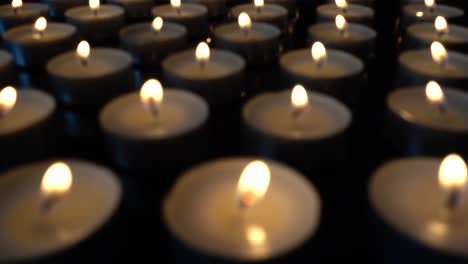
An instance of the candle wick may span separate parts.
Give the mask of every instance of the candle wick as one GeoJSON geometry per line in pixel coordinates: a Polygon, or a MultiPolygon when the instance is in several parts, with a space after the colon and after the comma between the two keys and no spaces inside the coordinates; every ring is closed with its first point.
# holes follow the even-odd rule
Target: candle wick
{"type": "Polygon", "coordinates": [[[62,200],[62,197],[59,195],[47,195],[49,196],[44,196],[40,201],[39,207],[39,211],[41,214],[42,215],[47,214],[56,204],[62,200]]]}
{"type": "Polygon", "coordinates": [[[157,103],[155,101],[151,100],[149,103],[149,108],[151,109],[149,109],[154,120],[155,118],[155,120],[159,119],[160,111],[159,107],[157,103]]]}
{"type": "Polygon", "coordinates": [[[243,30],[244,36],[248,36],[250,31],[250,29],[248,28],[244,28],[243,30]]]}
{"type": "Polygon", "coordinates": [[[256,8],[256,12],[259,13],[261,13],[262,9],[261,6],[257,6],[256,8]]]}
{"type": "Polygon", "coordinates": [[[16,16],[18,14],[19,8],[13,8],[13,12],[16,16]]]}
{"type": "Polygon", "coordinates": [[[175,7],[176,12],[179,16],[181,14],[181,10],[180,7],[175,7]]]}
{"type": "Polygon", "coordinates": [[[88,60],[86,59],[82,58],[80,59],[82,66],[87,67],[88,65],[88,60]]]}
{"type": "Polygon", "coordinates": [[[461,196],[461,194],[459,190],[455,189],[449,192],[448,198],[446,202],[446,207],[452,212],[457,208],[460,202],[461,196]]]}
{"type": "Polygon", "coordinates": [[[206,66],[206,61],[205,60],[201,60],[199,61],[200,67],[200,68],[204,69],[206,66]]]}
{"type": "Polygon", "coordinates": [[[93,9],[93,14],[94,16],[98,16],[98,9],[96,8],[97,9],[93,9]]]}
{"type": "Polygon", "coordinates": [[[448,111],[448,106],[446,102],[444,101],[440,103],[439,102],[438,107],[439,112],[441,115],[445,115],[448,111]]]}

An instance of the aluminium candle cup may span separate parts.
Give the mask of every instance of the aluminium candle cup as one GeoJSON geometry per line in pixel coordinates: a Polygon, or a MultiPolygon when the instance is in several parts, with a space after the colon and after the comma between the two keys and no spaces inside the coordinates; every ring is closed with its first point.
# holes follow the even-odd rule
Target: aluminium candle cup
{"type": "Polygon", "coordinates": [[[16,77],[16,70],[15,68],[13,56],[9,53],[5,51],[0,50],[0,86],[3,87],[14,84],[17,82],[16,77]]]}
{"type": "Polygon", "coordinates": [[[433,80],[442,85],[444,85],[463,88],[468,87],[468,56],[458,52],[448,51],[448,58],[445,66],[440,65],[433,61],[431,54],[430,49],[422,49],[420,50],[411,50],[402,52],[399,57],[399,71],[397,80],[399,85],[424,85],[429,81],[433,80]]]}
{"type": "Polygon", "coordinates": [[[310,89],[331,95],[339,99],[349,106],[354,109],[358,102],[361,88],[363,85],[363,80],[364,64],[360,59],[346,52],[332,49],[327,49],[327,62],[321,66],[316,65],[312,58],[310,49],[301,49],[285,53],[280,59],[280,66],[284,82],[284,87],[292,87],[297,84],[301,84],[310,89]]]}
{"type": "Polygon", "coordinates": [[[207,101],[210,106],[219,107],[225,106],[239,101],[244,79],[244,71],[246,63],[242,57],[229,51],[215,49],[211,49],[211,54],[209,59],[203,66],[195,59],[195,49],[191,49],[182,51],[169,56],[162,63],[163,74],[167,84],[173,87],[180,87],[194,92],[200,95],[207,101]]]}
{"type": "Polygon", "coordinates": [[[399,89],[389,94],[387,98],[387,114],[385,134],[390,148],[397,153],[401,154],[412,155],[424,154],[431,155],[441,155],[453,152],[468,154],[468,94],[462,91],[450,88],[442,87],[446,99],[447,107],[447,113],[441,113],[437,106],[427,101],[424,86],[399,89]]]}
{"type": "Polygon", "coordinates": [[[134,63],[140,65],[159,67],[162,60],[169,55],[186,47],[187,43],[187,29],[182,25],[166,21],[160,31],[155,32],[151,26],[151,23],[140,23],[127,26],[120,31],[120,43],[123,48],[132,54],[134,63]]]}
{"type": "Polygon", "coordinates": [[[208,11],[208,16],[211,17],[223,17],[226,12],[226,0],[187,0],[183,3],[194,3],[202,5],[206,7],[208,11]]]}
{"type": "Polygon", "coordinates": [[[408,4],[403,7],[401,22],[403,28],[409,25],[414,23],[429,22],[433,23],[437,16],[443,16],[451,24],[461,22],[464,15],[464,11],[456,7],[445,5],[440,4],[436,4],[432,13],[423,3],[419,4],[408,4]],[[422,16],[415,15],[419,12],[423,12],[422,16]]]}
{"type": "Polygon", "coordinates": [[[4,32],[13,27],[21,25],[34,23],[39,17],[48,17],[49,13],[49,9],[47,5],[36,3],[24,3],[15,13],[10,4],[0,6],[0,34],[4,33],[4,32]]]}
{"type": "Polygon", "coordinates": [[[96,13],[87,6],[76,7],[68,10],[65,13],[65,17],[68,22],[76,27],[80,36],[92,43],[105,43],[117,39],[120,29],[125,23],[124,9],[118,6],[112,5],[101,5],[96,13]]]}
{"type": "Polygon", "coordinates": [[[76,45],[77,39],[77,31],[75,27],[70,24],[49,22],[41,37],[36,33],[34,28],[34,24],[30,24],[16,27],[6,31],[3,35],[6,46],[11,52],[15,58],[16,65],[28,68],[43,69],[49,59],[59,54],[71,49],[76,45]]]}
{"type": "Polygon", "coordinates": [[[375,12],[369,7],[357,4],[348,4],[348,9],[344,12],[334,4],[324,4],[317,7],[317,22],[328,22],[335,21],[336,16],[340,14],[344,16],[349,23],[353,23],[364,24],[372,27],[374,23],[374,16],[375,12]]]}
{"type": "Polygon", "coordinates": [[[64,18],[64,14],[68,9],[80,6],[84,6],[88,5],[89,1],[90,0],[72,0],[74,1],[66,0],[41,0],[45,3],[48,4],[50,11],[50,15],[55,18],[59,19],[63,19],[64,18]]]}
{"type": "Polygon", "coordinates": [[[176,259],[182,263],[192,262],[203,263],[296,263],[309,262],[316,258],[318,250],[314,243],[321,216],[321,199],[315,187],[300,173],[276,161],[265,161],[270,170],[271,176],[270,184],[264,197],[255,205],[240,212],[236,198],[236,189],[240,174],[244,168],[254,158],[241,157],[220,159],[207,162],[190,169],[181,175],[164,200],[162,205],[163,221],[176,249],[176,259]]]}
{"type": "Polygon", "coordinates": [[[115,4],[121,6],[125,11],[125,16],[130,20],[139,20],[144,19],[151,18],[151,9],[154,5],[154,1],[152,0],[107,0],[107,3],[111,4],[115,4]]]}
{"type": "Polygon", "coordinates": [[[208,33],[209,29],[208,16],[208,12],[207,8],[203,6],[198,4],[188,3],[183,3],[180,8],[180,14],[170,5],[163,5],[154,7],[151,12],[154,17],[161,17],[164,21],[177,23],[185,26],[187,30],[189,39],[196,40],[204,38],[208,33]]]}
{"type": "Polygon", "coordinates": [[[345,51],[353,54],[364,60],[370,59],[374,53],[375,49],[376,33],[374,29],[360,24],[349,23],[345,31],[341,33],[336,27],[335,23],[319,23],[308,27],[308,41],[311,46],[315,41],[320,41],[328,47],[345,51]]]}
{"type": "Polygon", "coordinates": [[[186,91],[167,88],[164,92],[164,96],[158,116],[153,116],[141,102],[139,92],[135,92],[121,96],[113,100],[102,109],[99,116],[101,126],[104,132],[109,152],[114,163],[120,167],[129,171],[158,171],[158,169],[179,169],[184,168],[206,157],[207,138],[205,134],[205,127],[209,114],[208,105],[201,97],[186,91]]]}
{"type": "Polygon", "coordinates": [[[98,108],[117,96],[133,89],[133,83],[132,60],[131,55],[119,49],[105,48],[93,48],[91,52],[86,65],[83,65],[79,58],[77,58],[76,51],[70,51],[57,56],[50,60],[47,66],[47,71],[52,85],[56,93],[57,99],[66,106],[84,109],[94,109],[98,108]]]}
{"type": "Polygon", "coordinates": [[[48,167],[53,164],[53,161],[44,161],[25,164],[11,169],[0,175],[1,204],[0,241],[0,262],[5,263],[78,263],[99,261],[104,262],[112,258],[111,254],[115,254],[115,250],[122,241],[115,234],[123,229],[121,200],[122,194],[122,187],[116,175],[105,167],[85,161],[75,160],[65,160],[72,172],[73,182],[70,191],[64,199],[53,208],[46,217],[39,214],[38,205],[41,182],[43,176],[48,167]],[[58,235],[59,231],[67,236],[58,235]]]}
{"type": "MultiPolygon", "coordinates": [[[[325,170],[344,159],[346,151],[346,140],[352,117],[351,111],[344,105],[335,99],[326,95],[314,92],[308,92],[310,108],[306,110],[295,120],[291,113],[291,90],[281,92],[261,94],[251,99],[244,105],[242,113],[245,129],[245,146],[257,155],[265,156],[281,161],[307,172],[325,170]]],[[[313,178],[314,173],[309,173],[313,178]]]]}
{"type": "Polygon", "coordinates": [[[438,170],[442,159],[431,157],[423,157],[419,156],[394,160],[386,163],[379,167],[373,174],[368,187],[369,200],[371,209],[370,220],[375,229],[375,242],[380,254],[375,262],[387,264],[408,263],[442,263],[459,264],[466,263],[468,259],[468,250],[467,246],[468,232],[465,224],[468,210],[466,199],[461,203],[452,220],[446,220],[447,214],[443,205],[446,195],[438,183],[438,170]]]}
{"type": "Polygon", "coordinates": [[[232,51],[233,52],[242,55],[248,65],[261,65],[277,61],[279,56],[280,42],[280,37],[281,33],[277,27],[264,23],[258,23],[254,22],[248,30],[247,32],[243,29],[241,29],[237,23],[232,23],[219,26],[215,28],[214,35],[215,47],[232,51]]]}
{"type": "Polygon", "coordinates": [[[434,23],[417,23],[411,25],[407,28],[404,43],[405,47],[411,49],[425,48],[429,48],[432,42],[437,41],[443,44],[445,48],[449,50],[453,50],[463,52],[468,52],[468,28],[456,25],[451,24],[447,33],[440,34],[435,30],[434,23]]]}
{"type": "Polygon", "coordinates": [[[0,166],[7,167],[22,162],[45,157],[50,154],[54,148],[54,134],[56,129],[54,113],[56,109],[56,104],[53,97],[42,91],[31,89],[19,89],[17,92],[17,100],[13,109],[0,119],[0,147],[3,151],[0,152],[0,166]]]}
{"type": "Polygon", "coordinates": [[[276,4],[267,4],[266,2],[259,13],[257,9],[254,4],[244,4],[236,6],[231,9],[231,15],[233,20],[237,21],[240,14],[244,12],[247,13],[253,22],[261,22],[270,24],[275,26],[279,28],[282,33],[286,33],[288,28],[288,10],[281,6],[276,4]]]}

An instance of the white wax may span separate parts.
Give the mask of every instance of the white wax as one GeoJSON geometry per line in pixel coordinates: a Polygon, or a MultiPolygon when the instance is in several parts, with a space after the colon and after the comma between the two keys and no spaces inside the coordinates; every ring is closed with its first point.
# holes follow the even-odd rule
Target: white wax
{"type": "Polygon", "coordinates": [[[206,7],[202,5],[196,4],[187,3],[183,3],[180,7],[180,13],[176,12],[178,11],[170,5],[162,5],[154,7],[152,11],[153,16],[160,16],[164,19],[168,19],[169,20],[174,19],[174,23],[179,19],[198,17],[202,17],[206,15],[208,11],[206,7]]]}
{"type": "Polygon", "coordinates": [[[349,21],[353,21],[361,19],[367,19],[372,20],[374,16],[374,11],[369,7],[357,4],[348,4],[348,7],[345,13],[341,8],[339,8],[334,4],[324,4],[317,7],[317,14],[335,20],[336,15],[340,14],[346,17],[349,21]]]}
{"type": "Polygon", "coordinates": [[[434,62],[432,58],[430,50],[429,49],[414,50],[406,51],[401,53],[399,58],[399,62],[410,70],[420,74],[434,78],[457,78],[464,79],[468,78],[468,55],[458,52],[452,51],[448,51],[448,57],[446,63],[446,65],[442,66],[434,62]]]}
{"type": "Polygon", "coordinates": [[[100,113],[100,123],[103,129],[122,136],[138,139],[161,139],[174,137],[191,131],[201,126],[207,120],[209,112],[207,103],[201,97],[186,91],[169,89],[165,89],[163,102],[157,116],[153,116],[143,105],[140,100],[139,93],[137,92],[121,96],[111,101],[100,113]]]}
{"type": "Polygon", "coordinates": [[[118,6],[114,5],[100,5],[96,16],[93,10],[92,10],[87,6],[83,6],[77,7],[70,9],[65,12],[65,16],[78,20],[78,21],[89,22],[89,23],[94,22],[98,23],[98,21],[104,20],[116,17],[122,16],[124,13],[124,9],[118,6]]]}
{"type": "Polygon", "coordinates": [[[460,17],[464,15],[464,13],[461,9],[447,5],[435,4],[434,12],[430,12],[430,10],[426,7],[424,3],[419,4],[408,4],[403,7],[403,12],[406,17],[411,17],[420,21],[428,21],[433,22],[437,16],[442,16],[449,20],[451,19],[460,17]],[[423,17],[416,17],[416,12],[423,12],[423,17]]]}
{"type": "Polygon", "coordinates": [[[447,105],[447,112],[442,114],[437,106],[428,102],[425,93],[425,87],[415,87],[413,88],[399,89],[391,93],[387,99],[387,104],[390,110],[404,119],[410,122],[432,128],[451,131],[468,132],[468,93],[444,87],[443,90],[447,105]]]}
{"type": "Polygon", "coordinates": [[[56,107],[56,104],[54,98],[45,92],[33,89],[17,89],[17,100],[13,109],[4,116],[0,118],[0,136],[5,135],[19,131],[35,125],[41,122],[52,115],[56,107]]]}
{"type": "Polygon", "coordinates": [[[287,90],[279,93],[268,93],[260,95],[250,100],[243,108],[243,118],[250,126],[259,130],[264,133],[291,140],[313,140],[333,136],[345,130],[350,125],[352,118],[350,110],[340,102],[326,95],[313,92],[308,92],[310,108],[304,111],[296,121],[292,116],[291,95],[291,90],[287,90]]]}
{"type": "Polygon", "coordinates": [[[263,260],[287,253],[297,247],[311,237],[317,229],[319,224],[321,203],[320,198],[316,190],[301,174],[290,168],[273,161],[266,161],[271,171],[270,186],[263,199],[251,208],[240,210],[236,202],[236,190],[238,181],[242,170],[253,158],[229,158],[217,160],[200,165],[190,170],[180,177],[164,202],[163,207],[165,223],[177,238],[204,253],[242,261],[263,260]],[[262,229],[265,234],[265,241],[256,245],[249,243],[246,237],[246,228],[253,226],[262,229]]]}
{"type": "Polygon", "coordinates": [[[441,250],[447,253],[468,257],[468,204],[465,199],[450,218],[444,206],[447,198],[446,194],[438,184],[438,170],[442,159],[423,157],[401,159],[386,163],[375,172],[370,182],[369,189],[370,201],[377,213],[389,224],[400,232],[426,246],[434,249],[441,250]]]}
{"type": "Polygon", "coordinates": [[[26,260],[56,253],[73,246],[91,235],[107,222],[117,208],[121,198],[121,186],[115,175],[106,168],[87,162],[75,160],[67,160],[66,163],[70,166],[73,176],[73,182],[71,190],[63,200],[46,215],[39,214],[39,193],[41,181],[44,173],[53,162],[37,162],[21,166],[6,172],[0,176],[0,262],[26,260]]]}
{"type": "Polygon", "coordinates": [[[468,28],[456,25],[449,24],[449,31],[441,36],[439,35],[434,26],[434,23],[417,23],[413,24],[407,28],[407,34],[421,41],[425,42],[429,45],[434,41],[438,41],[445,45],[451,45],[464,44],[468,45],[468,28]]]}

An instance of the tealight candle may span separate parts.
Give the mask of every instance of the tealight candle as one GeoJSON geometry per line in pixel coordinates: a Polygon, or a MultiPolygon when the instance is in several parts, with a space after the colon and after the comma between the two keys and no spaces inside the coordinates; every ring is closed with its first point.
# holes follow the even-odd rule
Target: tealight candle
{"type": "Polygon", "coordinates": [[[398,247],[388,247],[387,251],[395,263],[400,263],[411,255],[411,260],[417,263],[465,263],[468,258],[468,231],[466,227],[468,204],[462,199],[466,192],[467,170],[464,160],[456,154],[450,154],[443,159],[428,157],[419,157],[398,159],[384,164],[374,172],[369,185],[369,196],[370,202],[381,226],[391,232],[379,232],[379,236],[384,235],[383,239],[389,240],[393,234],[398,247]]]}
{"type": "Polygon", "coordinates": [[[135,64],[150,65],[159,67],[161,61],[170,54],[180,50],[186,46],[187,30],[183,25],[163,21],[162,17],[156,17],[152,23],[141,23],[130,25],[122,29],[120,33],[120,42],[122,47],[132,54],[135,64]]]}
{"type": "Polygon", "coordinates": [[[279,28],[283,33],[287,32],[288,22],[288,11],[283,7],[279,5],[273,4],[265,4],[263,0],[255,0],[253,4],[244,4],[236,6],[231,9],[231,14],[234,19],[238,19],[241,13],[247,13],[251,19],[255,22],[261,22],[271,24],[279,28]]]}
{"type": "Polygon", "coordinates": [[[184,245],[198,252],[197,257],[206,259],[206,263],[225,261],[240,262],[267,261],[286,254],[293,255],[295,250],[312,238],[319,225],[321,210],[321,201],[316,189],[298,172],[275,161],[253,161],[249,158],[228,158],[208,162],[191,169],[181,176],[163,202],[163,219],[170,233],[184,245]]]}
{"type": "Polygon", "coordinates": [[[442,44],[436,41],[432,43],[430,49],[423,49],[406,51],[401,53],[399,58],[400,72],[400,82],[404,84],[423,84],[430,80],[434,80],[442,84],[457,87],[465,87],[468,83],[468,56],[458,52],[452,51],[448,52],[442,44]]]}
{"type": "Polygon", "coordinates": [[[335,23],[320,23],[310,26],[308,30],[309,40],[309,44],[319,41],[330,47],[346,51],[364,59],[368,59],[374,52],[376,33],[372,28],[362,25],[347,22],[344,16],[338,14],[335,19],[335,23]]]}
{"type": "Polygon", "coordinates": [[[456,25],[449,25],[445,18],[441,16],[438,16],[433,23],[416,23],[409,26],[406,31],[405,45],[410,48],[428,48],[433,41],[438,41],[444,45],[448,50],[468,51],[468,28],[456,25]]]}
{"type": "Polygon", "coordinates": [[[72,48],[76,41],[76,29],[74,26],[62,23],[48,23],[44,17],[39,17],[34,24],[15,27],[7,31],[3,35],[6,45],[11,51],[15,58],[15,61],[18,66],[33,68],[40,68],[44,67],[48,60],[54,56],[72,48]]]}
{"type": "Polygon", "coordinates": [[[1,165],[8,165],[27,160],[37,158],[43,158],[51,149],[51,144],[53,135],[54,123],[53,115],[56,108],[55,100],[51,96],[44,92],[33,89],[27,89],[17,90],[10,86],[3,88],[0,92],[0,148],[6,150],[1,153],[1,165]]]}
{"type": "Polygon", "coordinates": [[[150,18],[151,16],[151,9],[154,5],[154,1],[152,0],[107,0],[107,3],[114,4],[121,6],[125,11],[125,16],[130,19],[137,20],[150,18]]]}
{"type": "Polygon", "coordinates": [[[345,151],[345,138],[352,119],[351,111],[340,102],[326,95],[313,92],[307,92],[303,86],[297,85],[291,90],[274,93],[267,93],[256,96],[247,102],[243,108],[243,119],[246,126],[246,133],[250,147],[255,149],[256,154],[264,154],[264,150],[268,148],[268,156],[291,164],[302,169],[306,163],[310,167],[310,160],[316,160],[318,165],[323,166],[339,159],[345,151]]]}
{"type": "MultiPolygon", "coordinates": [[[[347,0],[348,3],[355,4],[363,5],[371,7],[374,5],[374,0],[347,0]]],[[[328,2],[333,3],[336,1],[334,0],[328,0],[328,2]]]]}
{"type": "Polygon", "coordinates": [[[51,80],[52,85],[60,102],[68,106],[92,108],[99,107],[106,103],[114,97],[132,89],[133,85],[132,58],[128,53],[117,49],[107,48],[95,48],[91,50],[89,43],[83,41],[78,44],[76,51],[70,51],[57,56],[50,60],[47,66],[47,71],[51,80]]]}
{"type": "Polygon", "coordinates": [[[275,27],[265,23],[252,23],[248,13],[241,13],[238,19],[238,23],[225,24],[217,27],[214,31],[215,46],[221,49],[225,49],[230,50],[243,56],[248,65],[255,65],[264,64],[276,61],[279,55],[280,37],[281,32],[275,27]]]}
{"type": "Polygon", "coordinates": [[[468,95],[464,92],[450,88],[444,87],[443,90],[437,82],[431,81],[424,87],[412,87],[403,89],[399,89],[391,93],[387,99],[387,105],[389,112],[386,132],[393,148],[400,153],[411,154],[444,154],[451,151],[466,152],[468,146],[467,142],[468,138],[468,95]]]}
{"type": "Polygon", "coordinates": [[[226,11],[226,0],[187,0],[184,2],[191,3],[195,3],[200,4],[206,7],[208,11],[208,15],[211,17],[219,17],[224,15],[226,11]]]}
{"type": "Polygon", "coordinates": [[[315,42],[310,49],[303,49],[291,51],[283,55],[280,59],[280,66],[288,87],[300,83],[307,87],[330,94],[339,98],[350,104],[354,104],[359,92],[360,83],[364,67],[363,62],[358,58],[348,53],[342,51],[331,49],[326,49],[324,45],[320,42],[315,42]]]}
{"type": "Polygon", "coordinates": [[[28,24],[34,23],[39,17],[47,17],[49,13],[49,9],[47,5],[35,3],[25,3],[21,0],[12,0],[10,5],[4,5],[0,6],[0,33],[3,33],[9,29],[19,25],[28,24]]]}
{"type": "Polygon", "coordinates": [[[402,22],[403,26],[419,22],[433,22],[437,16],[441,16],[445,18],[451,22],[455,22],[460,21],[464,14],[464,11],[456,7],[446,5],[436,4],[434,0],[425,0],[423,4],[408,4],[403,7],[403,13],[402,22]]]}
{"type": "Polygon", "coordinates": [[[13,57],[10,53],[3,51],[0,50],[0,86],[5,85],[10,85],[16,82],[16,78],[15,77],[16,75],[14,62],[13,57]]]}
{"type": "Polygon", "coordinates": [[[208,11],[206,7],[198,4],[189,3],[185,4],[181,4],[181,0],[171,0],[171,5],[165,5],[157,6],[152,9],[152,13],[154,17],[160,17],[166,21],[177,23],[184,25],[187,29],[188,33],[188,37],[191,39],[200,39],[204,37],[208,32],[209,25],[208,22],[208,11]]]}
{"type": "MultiPolygon", "coordinates": [[[[274,4],[279,5],[283,7],[288,10],[288,13],[290,17],[294,16],[296,13],[296,1],[294,0],[266,0],[267,4],[274,4]]],[[[262,0],[254,0],[254,2],[256,1],[260,4],[262,0]]],[[[265,0],[262,1],[266,2],[265,1],[265,0]]]]}
{"type": "Polygon", "coordinates": [[[65,17],[68,22],[76,26],[81,37],[88,40],[92,43],[99,43],[113,40],[117,37],[121,27],[123,26],[125,22],[124,9],[118,6],[112,5],[100,5],[100,0],[89,0],[89,6],[83,6],[70,9],[65,12],[65,17]]]}
{"type": "Polygon", "coordinates": [[[243,58],[231,52],[217,49],[210,50],[209,46],[205,42],[201,42],[195,50],[191,49],[174,54],[165,59],[162,63],[163,72],[168,84],[174,87],[179,87],[191,90],[205,98],[211,106],[215,105],[220,106],[237,101],[240,97],[241,90],[243,79],[243,72],[245,68],[245,62],[243,58]]]}
{"type": "Polygon", "coordinates": [[[369,7],[357,4],[350,4],[345,0],[335,0],[335,3],[325,4],[321,5],[317,7],[317,18],[319,22],[326,21],[334,21],[337,15],[343,15],[349,22],[356,23],[365,24],[371,26],[373,25],[374,17],[374,11],[369,7]]]}
{"type": "Polygon", "coordinates": [[[64,14],[67,10],[75,7],[87,5],[89,1],[90,0],[72,0],[74,1],[66,0],[41,0],[45,3],[49,5],[50,12],[51,16],[55,18],[62,19],[64,18],[64,14]]]}
{"type": "Polygon", "coordinates": [[[0,238],[0,262],[48,261],[52,263],[58,263],[57,259],[68,262],[61,258],[66,252],[74,247],[83,246],[102,230],[110,231],[110,225],[113,217],[119,208],[122,194],[122,188],[116,176],[106,168],[88,162],[75,160],[68,160],[64,162],[36,162],[20,166],[3,173],[0,178],[1,207],[0,238]]]}
{"type": "Polygon", "coordinates": [[[206,145],[206,141],[203,136],[203,128],[208,118],[209,113],[208,106],[204,100],[198,96],[186,91],[175,89],[163,89],[159,81],[151,79],[144,83],[140,91],[120,96],[112,101],[103,108],[100,114],[100,123],[108,141],[109,152],[117,165],[130,170],[149,171],[158,167],[167,167],[182,168],[201,158],[206,145]]]}

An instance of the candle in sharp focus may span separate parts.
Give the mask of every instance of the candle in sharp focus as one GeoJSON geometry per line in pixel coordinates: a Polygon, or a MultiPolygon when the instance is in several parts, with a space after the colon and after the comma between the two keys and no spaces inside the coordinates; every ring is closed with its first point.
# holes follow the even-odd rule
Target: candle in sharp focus
{"type": "Polygon", "coordinates": [[[47,5],[36,3],[25,3],[21,0],[12,0],[10,4],[2,5],[0,7],[0,34],[16,26],[33,23],[40,17],[47,17],[49,14],[49,9],[47,5]]]}
{"type": "Polygon", "coordinates": [[[191,3],[183,3],[179,0],[171,0],[169,4],[157,6],[153,8],[151,12],[154,17],[161,17],[165,21],[173,22],[184,25],[187,29],[188,33],[188,37],[191,39],[198,40],[204,37],[208,34],[209,29],[208,16],[208,9],[204,6],[199,4],[191,3]]]}
{"type": "Polygon", "coordinates": [[[175,23],[164,21],[164,19],[160,17],[156,17],[151,23],[139,23],[130,25],[123,28],[120,32],[120,40],[121,44],[127,51],[131,53],[134,59],[134,63],[142,65],[155,66],[159,67],[162,60],[169,55],[186,47],[188,30],[182,25],[175,23]]]}
{"type": "Polygon", "coordinates": [[[346,52],[333,49],[328,49],[320,42],[315,42],[310,49],[305,49],[295,50],[285,53],[280,59],[280,66],[283,74],[288,85],[292,86],[298,83],[315,90],[330,94],[342,100],[348,104],[352,105],[356,102],[361,80],[361,75],[364,69],[364,64],[360,59],[346,52]]]}
{"type": "Polygon", "coordinates": [[[267,160],[257,160],[244,157],[240,158],[229,158],[211,161],[195,167],[180,176],[162,204],[164,221],[169,231],[178,241],[196,251],[198,259],[210,261],[218,260],[238,262],[267,261],[285,255],[294,255],[295,250],[312,238],[317,229],[320,220],[321,204],[320,198],[314,187],[298,172],[278,162],[267,160]]]}
{"type": "Polygon", "coordinates": [[[0,239],[0,262],[50,261],[55,264],[59,259],[63,261],[72,261],[61,258],[61,254],[70,249],[84,245],[93,238],[95,234],[104,229],[111,233],[110,224],[119,206],[122,194],[121,186],[116,176],[106,168],[88,162],[75,160],[56,162],[35,162],[16,167],[3,173],[0,178],[1,204],[0,214],[3,219],[0,224],[0,230],[2,235],[0,239]]]}
{"type": "Polygon", "coordinates": [[[380,232],[381,239],[389,241],[390,237],[384,234],[390,234],[395,237],[395,241],[399,246],[390,253],[393,259],[404,259],[409,254],[413,255],[412,260],[419,263],[425,262],[442,263],[465,263],[468,258],[468,232],[466,226],[468,207],[465,197],[466,193],[467,170],[465,162],[459,155],[452,153],[442,158],[428,157],[424,156],[394,160],[384,164],[374,172],[369,185],[369,200],[382,228],[386,228],[385,232],[380,232]]]}
{"type": "Polygon", "coordinates": [[[48,22],[45,17],[39,17],[34,23],[13,28],[5,32],[3,36],[6,45],[13,55],[14,55],[16,64],[19,66],[31,68],[43,68],[49,59],[56,55],[68,50],[72,48],[76,41],[77,30],[74,26],[64,23],[48,22]]]}
{"type": "Polygon", "coordinates": [[[50,60],[47,65],[47,72],[50,78],[52,85],[56,92],[56,96],[61,103],[68,106],[83,108],[97,108],[108,102],[112,98],[131,90],[133,86],[132,57],[126,52],[118,49],[108,48],[91,48],[87,41],[81,41],[76,48],[77,49],[59,55],[50,60]]]}
{"type": "Polygon", "coordinates": [[[389,112],[386,132],[388,136],[387,138],[393,147],[400,153],[415,154],[444,154],[450,151],[457,151],[461,153],[465,153],[468,146],[466,143],[468,138],[468,94],[463,91],[443,86],[434,81],[430,81],[424,86],[409,87],[398,89],[388,95],[387,101],[387,105],[389,112]]]}
{"type": "Polygon", "coordinates": [[[437,3],[433,0],[425,0],[424,3],[412,3],[408,4],[403,7],[402,24],[404,27],[414,23],[427,22],[434,22],[437,16],[442,16],[450,22],[459,22],[464,15],[464,11],[462,9],[452,6],[437,3]]]}
{"type": "Polygon", "coordinates": [[[377,33],[372,28],[362,25],[354,23],[348,23],[344,15],[337,15],[334,22],[324,22],[313,25],[308,28],[308,39],[310,44],[319,41],[330,47],[349,52],[363,59],[367,59],[374,54],[374,50],[377,33]]]}
{"type": "Polygon", "coordinates": [[[322,165],[338,158],[343,151],[347,131],[351,123],[352,117],[351,111],[344,105],[337,100],[329,96],[314,92],[309,92],[301,85],[295,85],[293,89],[280,92],[260,94],[247,102],[243,108],[243,119],[246,126],[246,135],[249,147],[259,154],[265,155],[262,150],[269,149],[269,156],[300,168],[306,164],[310,168],[310,160],[320,161],[318,165],[322,165]]]}
{"type": "Polygon", "coordinates": [[[336,15],[341,15],[345,17],[348,22],[368,25],[369,26],[373,26],[374,20],[374,11],[369,7],[357,4],[349,3],[345,0],[335,0],[334,3],[322,4],[317,7],[317,18],[318,22],[335,21],[336,15]]]}
{"type": "Polygon", "coordinates": [[[443,44],[437,41],[433,41],[429,48],[405,51],[400,54],[399,59],[399,82],[403,85],[420,85],[432,80],[436,81],[441,84],[456,87],[465,87],[468,83],[468,56],[462,53],[454,51],[447,51],[443,44]]]}
{"type": "Polygon", "coordinates": [[[231,9],[231,14],[234,19],[238,19],[240,14],[243,13],[247,13],[253,22],[261,22],[270,24],[277,27],[283,33],[287,32],[288,24],[288,10],[282,6],[275,4],[267,2],[266,3],[262,0],[256,0],[249,4],[243,4],[235,6],[231,9]]]}
{"type": "Polygon", "coordinates": [[[448,49],[463,52],[468,51],[468,28],[459,25],[449,24],[443,16],[439,16],[432,22],[420,23],[416,23],[409,26],[406,31],[405,46],[411,48],[427,48],[435,41],[437,41],[444,45],[448,49]]]}
{"type": "Polygon", "coordinates": [[[88,6],[81,6],[70,9],[65,12],[65,17],[68,23],[75,25],[82,39],[86,39],[92,43],[103,43],[114,40],[118,37],[118,33],[125,22],[124,9],[115,5],[100,4],[100,0],[90,0],[88,6]]]}
{"type": "Polygon", "coordinates": [[[200,42],[195,50],[191,49],[176,53],[166,58],[162,63],[162,67],[165,78],[168,84],[173,87],[179,87],[190,90],[202,96],[212,106],[226,106],[239,100],[240,96],[243,79],[243,74],[246,64],[244,59],[240,56],[229,51],[215,49],[211,49],[206,42],[200,42]]]}
{"type": "Polygon", "coordinates": [[[103,108],[100,113],[100,124],[104,131],[113,160],[119,166],[134,171],[149,171],[158,167],[167,167],[171,166],[179,169],[190,164],[203,157],[206,144],[203,134],[203,130],[209,115],[208,104],[200,97],[187,91],[163,87],[158,80],[150,79],[144,83],[140,91],[123,95],[114,99],[103,108]],[[180,152],[181,148],[186,150],[180,152]]]}
{"type": "Polygon", "coordinates": [[[215,28],[214,33],[214,41],[217,48],[230,50],[243,56],[248,65],[260,65],[276,61],[279,57],[280,39],[281,32],[275,27],[265,23],[252,22],[248,14],[246,13],[241,13],[238,18],[239,22],[221,25],[215,28]]]}

